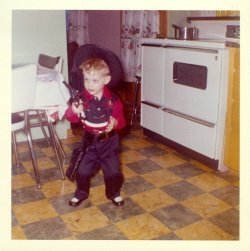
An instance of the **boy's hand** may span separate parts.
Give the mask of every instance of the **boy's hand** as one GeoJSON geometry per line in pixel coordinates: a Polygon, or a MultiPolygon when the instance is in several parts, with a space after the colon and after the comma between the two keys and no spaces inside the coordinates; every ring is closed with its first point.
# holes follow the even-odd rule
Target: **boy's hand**
{"type": "Polygon", "coordinates": [[[109,120],[109,122],[105,130],[105,132],[109,132],[113,130],[117,125],[118,121],[113,117],[111,116],[109,120]]]}
{"type": "Polygon", "coordinates": [[[80,100],[76,102],[73,102],[71,106],[74,113],[79,114],[83,112],[83,104],[82,100],[80,100]]]}

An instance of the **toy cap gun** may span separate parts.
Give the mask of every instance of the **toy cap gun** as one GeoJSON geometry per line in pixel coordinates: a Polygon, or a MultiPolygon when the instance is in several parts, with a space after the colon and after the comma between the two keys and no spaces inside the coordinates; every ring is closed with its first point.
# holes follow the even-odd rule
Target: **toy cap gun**
{"type": "MultiPolygon", "coordinates": [[[[76,107],[78,107],[80,103],[81,97],[81,95],[78,90],[77,90],[73,88],[67,83],[64,80],[63,83],[69,90],[70,94],[70,98],[68,102],[70,106],[74,101],[76,107]]],[[[81,111],[83,112],[78,114],[78,115],[81,121],[84,121],[85,117],[84,111],[81,111]]]]}
{"type": "Polygon", "coordinates": [[[80,99],[81,99],[81,95],[80,95],[79,91],[70,86],[69,84],[64,81],[63,80],[63,84],[69,89],[70,97],[69,101],[68,102],[70,106],[74,101],[76,105],[76,107],[78,107],[80,99]]]}

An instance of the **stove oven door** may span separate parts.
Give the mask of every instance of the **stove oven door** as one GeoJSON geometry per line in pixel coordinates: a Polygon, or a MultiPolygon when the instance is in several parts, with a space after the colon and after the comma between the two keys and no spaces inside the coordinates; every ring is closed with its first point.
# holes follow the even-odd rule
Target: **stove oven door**
{"type": "Polygon", "coordinates": [[[174,112],[178,112],[183,115],[189,116],[195,120],[212,124],[216,124],[218,115],[218,110],[220,94],[221,62],[221,51],[217,50],[185,48],[167,47],[165,53],[165,75],[164,98],[164,107],[174,112]]]}
{"type": "Polygon", "coordinates": [[[163,105],[164,116],[163,121],[163,132],[164,136],[191,149],[211,158],[215,158],[216,151],[217,123],[219,111],[220,92],[221,72],[221,66],[222,60],[221,51],[217,50],[199,49],[171,47],[167,47],[165,50],[164,100],[163,105]]]}

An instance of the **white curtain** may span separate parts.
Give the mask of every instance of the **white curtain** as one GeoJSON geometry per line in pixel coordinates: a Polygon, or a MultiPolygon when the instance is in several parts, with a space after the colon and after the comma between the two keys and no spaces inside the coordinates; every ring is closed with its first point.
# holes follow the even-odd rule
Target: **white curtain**
{"type": "Polygon", "coordinates": [[[83,45],[84,44],[89,43],[88,23],[88,18],[87,11],[81,10],[67,10],[66,13],[67,36],[67,42],[69,43],[75,41],[77,42],[79,46],[83,45]]]}
{"type": "Polygon", "coordinates": [[[122,23],[121,46],[121,58],[125,74],[125,81],[132,82],[136,80],[135,76],[140,74],[141,68],[141,51],[140,38],[155,38],[159,30],[159,11],[147,11],[143,10],[141,11],[122,11],[122,23]]]}

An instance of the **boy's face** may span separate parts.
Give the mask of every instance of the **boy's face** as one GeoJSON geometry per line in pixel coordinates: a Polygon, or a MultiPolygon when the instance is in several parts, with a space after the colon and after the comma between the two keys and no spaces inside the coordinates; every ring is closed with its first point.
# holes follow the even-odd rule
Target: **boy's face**
{"type": "Polygon", "coordinates": [[[109,76],[111,75],[103,75],[105,74],[101,71],[97,71],[91,70],[92,71],[85,72],[85,71],[83,72],[84,80],[84,85],[86,90],[91,94],[95,96],[99,99],[102,97],[103,93],[103,89],[105,85],[109,83],[111,77],[109,76]]]}

